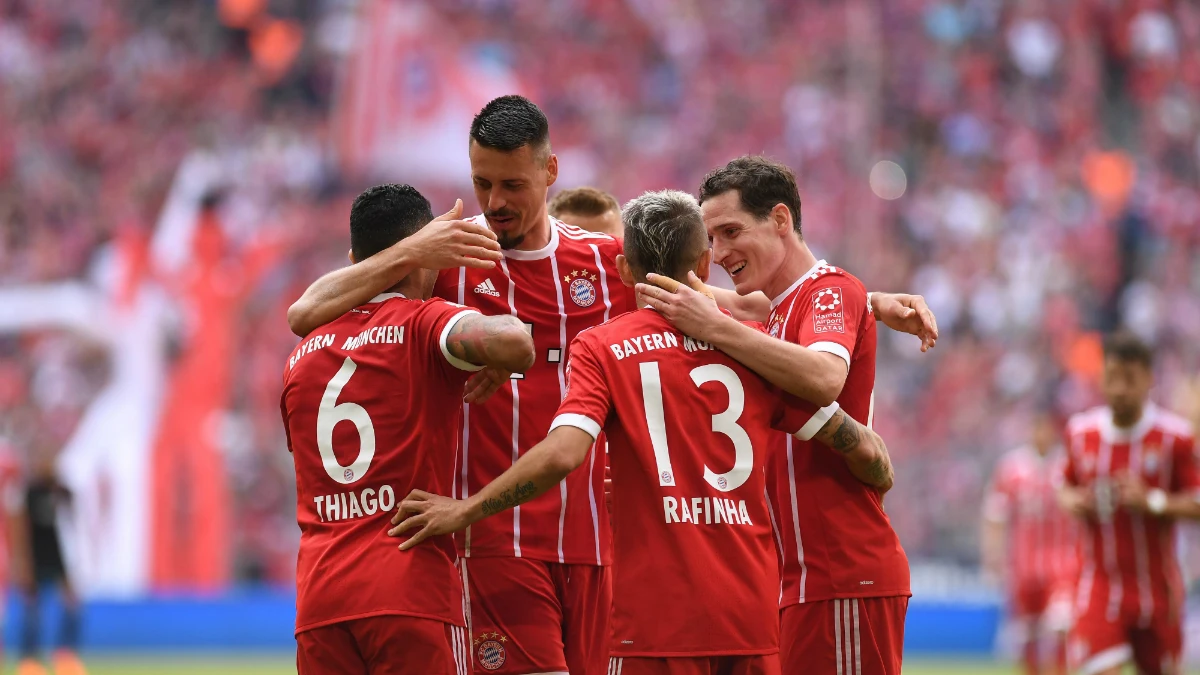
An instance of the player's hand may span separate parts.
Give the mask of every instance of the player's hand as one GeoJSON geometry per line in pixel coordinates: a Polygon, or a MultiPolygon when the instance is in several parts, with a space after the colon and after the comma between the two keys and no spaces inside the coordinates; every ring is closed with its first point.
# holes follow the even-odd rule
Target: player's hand
{"type": "Polygon", "coordinates": [[[1138,512],[1144,512],[1148,510],[1147,498],[1148,488],[1141,478],[1129,473],[1123,473],[1115,477],[1114,481],[1117,494],[1117,503],[1126,508],[1138,512]]]}
{"type": "Polygon", "coordinates": [[[449,269],[463,266],[491,270],[504,256],[494,233],[485,225],[466,220],[460,220],[463,200],[459,199],[450,211],[436,218],[416,233],[404,240],[404,244],[421,267],[428,269],[449,269]]]}
{"type": "Polygon", "coordinates": [[[1093,492],[1076,488],[1068,488],[1060,491],[1058,497],[1059,504],[1067,513],[1079,517],[1089,517],[1096,514],[1095,496],[1093,492]]]}
{"type": "Polygon", "coordinates": [[[391,520],[394,527],[388,530],[388,536],[396,537],[416,529],[409,539],[399,545],[399,550],[408,550],[430,537],[447,534],[461,530],[470,524],[466,516],[465,502],[419,490],[413,490],[400,504],[391,520]]]}
{"type": "Polygon", "coordinates": [[[511,373],[501,369],[488,367],[474,374],[466,383],[464,395],[464,402],[470,404],[477,404],[485,402],[506,382],[510,379],[511,373]]]}
{"type": "Polygon", "coordinates": [[[936,318],[921,295],[900,294],[873,292],[871,296],[871,304],[876,318],[892,330],[915,335],[921,339],[921,351],[924,352],[934,347],[938,337],[936,318]]]}
{"type": "Polygon", "coordinates": [[[710,328],[727,317],[721,312],[706,285],[693,273],[689,272],[687,286],[671,278],[655,274],[647,274],[647,284],[638,283],[635,287],[636,293],[645,303],[660,313],[677,328],[685,334],[698,339],[705,340],[705,335],[710,328]]]}

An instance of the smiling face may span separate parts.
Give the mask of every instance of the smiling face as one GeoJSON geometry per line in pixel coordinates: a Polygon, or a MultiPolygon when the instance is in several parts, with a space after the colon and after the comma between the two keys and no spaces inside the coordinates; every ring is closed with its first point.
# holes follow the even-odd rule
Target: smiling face
{"type": "Polygon", "coordinates": [[[511,152],[485,147],[472,140],[469,149],[474,191],[479,205],[503,249],[520,249],[527,238],[540,247],[549,233],[546,206],[547,191],[557,178],[557,158],[552,154],[545,156],[548,149],[540,151],[526,144],[511,152]]]}
{"type": "Polygon", "coordinates": [[[730,190],[704,200],[701,206],[704,223],[713,245],[713,261],[724,268],[729,274],[738,293],[744,295],[756,291],[769,292],[773,280],[777,278],[787,255],[787,248],[782,237],[795,237],[786,207],[781,204],[772,209],[764,219],[759,219],[743,208],[739,194],[736,190],[730,190]]]}

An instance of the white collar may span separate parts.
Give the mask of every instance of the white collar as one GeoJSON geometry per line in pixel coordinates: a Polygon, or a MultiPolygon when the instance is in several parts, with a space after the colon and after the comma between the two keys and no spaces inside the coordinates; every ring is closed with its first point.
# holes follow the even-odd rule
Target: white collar
{"type": "Polygon", "coordinates": [[[553,254],[557,248],[560,239],[559,232],[559,223],[555,218],[549,217],[550,231],[550,237],[547,245],[540,249],[534,250],[527,250],[509,249],[503,251],[503,255],[507,258],[514,260],[526,261],[539,260],[547,258],[553,254]]]}
{"type": "Polygon", "coordinates": [[[367,304],[379,303],[380,302],[397,297],[407,299],[403,294],[396,292],[385,292],[372,298],[367,304]]]}
{"type": "Polygon", "coordinates": [[[806,281],[814,277],[818,270],[828,265],[826,261],[822,259],[817,261],[810,269],[783,292],[770,301],[772,309],[776,307],[790,296],[794,292],[806,281]]]}
{"type": "Polygon", "coordinates": [[[1147,401],[1143,408],[1141,417],[1132,427],[1126,428],[1117,427],[1113,421],[1111,408],[1104,407],[1101,419],[1101,435],[1109,443],[1131,442],[1142,439],[1153,427],[1156,421],[1157,413],[1157,407],[1154,403],[1147,401]]]}

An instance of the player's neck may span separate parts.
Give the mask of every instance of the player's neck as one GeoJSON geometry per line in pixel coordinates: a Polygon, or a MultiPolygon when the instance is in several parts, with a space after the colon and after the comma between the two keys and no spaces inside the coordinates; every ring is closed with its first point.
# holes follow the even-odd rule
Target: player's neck
{"type": "Polygon", "coordinates": [[[526,251],[537,251],[542,249],[549,245],[551,237],[551,221],[544,205],[538,221],[539,224],[533,228],[525,235],[523,239],[515,248],[515,250],[526,251]]]}
{"type": "Polygon", "coordinates": [[[773,300],[793,285],[799,279],[810,271],[818,261],[802,240],[792,237],[784,240],[786,251],[785,258],[778,271],[762,290],[767,297],[773,300]]]}
{"type": "Polygon", "coordinates": [[[387,290],[386,293],[398,293],[409,299],[416,300],[422,300],[422,290],[420,287],[420,282],[416,275],[409,275],[387,290]]]}
{"type": "Polygon", "coordinates": [[[1131,429],[1137,425],[1142,419],[1145,413],[1145,404],[1125,415],[1120,415],[1114,410],[1112,410],[1112,421],[1114,426],[1120,429],[1131,429]]]}

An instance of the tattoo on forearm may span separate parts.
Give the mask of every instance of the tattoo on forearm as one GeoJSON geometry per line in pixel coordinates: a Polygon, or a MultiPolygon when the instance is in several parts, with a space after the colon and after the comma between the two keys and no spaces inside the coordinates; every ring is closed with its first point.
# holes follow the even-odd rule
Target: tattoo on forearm
{"type": "Polygon", "coordinates": [[[861,436],[858,423],[848,415],[843,414],[841,423],[830,436],[828,443],[833,449],[842,454],[846,454],[858,446],[860,442],[861,436]]]}
{"type": "Polygon", "coordinates": [[[511,489],[505,491],[497,498],[487,499],[482,506],[483,515],[490,516],[518,505],[527,501],[537,492],[533,482],[529,481],[522,485],[518,485],[511,489]]]}
{"type": "Polygon", "coordinates": [[[473,364],[484,364],[490,355],[490,341],[500,334],[503,330],[503,325],[491,317],[480,317],[476,318],[465,318],[456,323],[446,341],[448,350],[455,357],[473,364]]]}

